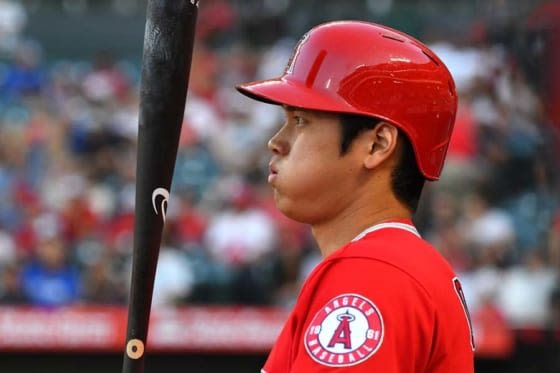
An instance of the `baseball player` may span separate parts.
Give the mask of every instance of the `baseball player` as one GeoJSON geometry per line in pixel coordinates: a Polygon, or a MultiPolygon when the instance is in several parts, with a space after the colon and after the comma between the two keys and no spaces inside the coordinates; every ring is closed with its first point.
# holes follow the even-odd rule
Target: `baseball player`
{"type": "Polygon", "coordinates": [[[309,224],[324,258],[304,282],[295,306],[265,364],[261,373],[306,373],[331,371],[401,373],[409,372],[452,373],[473,372],[474,341],[468,313],[460,283],[452,269],[435,248],[421,238],[412,221],[425,180],[437,180],[442,169],[456,113],[457,99],[453,79],[442,61],[425,45],[404,33],[377,24],[355,21],[338,21],[319,25],[308,32],[298,43],[282,77],[236,86],[240,92],[254,99],[282,106],[286,120],[267,145],[272,153],[268,181],[273,188],[276,205],[287,217],[309,224]]]}

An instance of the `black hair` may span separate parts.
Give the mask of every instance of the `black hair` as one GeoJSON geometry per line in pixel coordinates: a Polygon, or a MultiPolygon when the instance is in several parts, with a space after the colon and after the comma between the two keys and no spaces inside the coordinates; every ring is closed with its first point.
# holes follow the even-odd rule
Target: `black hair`
{"type": "MultiPolygon", "coordinates": [[[[404,132],[399,129],[398,136],[402,144],[402,149],[400,158],[398,163],[392,172],[391,177],[392,189],[397,199],[404,204],[412,213],[416,212],[420,198],[426,179],[419,170],[415,155],[410,141],[404,132]]],[[[374,128],[381,120],[375,118],[358,115],[348,114],[340,114],[341,132],[341,145],[340,152],[342,156],[348,152],[353,141],[363,132],[374,128]]]]}

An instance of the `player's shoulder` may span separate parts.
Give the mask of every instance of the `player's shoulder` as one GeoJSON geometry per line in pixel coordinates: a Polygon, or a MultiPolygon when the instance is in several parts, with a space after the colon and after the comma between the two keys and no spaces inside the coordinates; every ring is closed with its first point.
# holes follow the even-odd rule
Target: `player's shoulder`
{"type": "Polygon", "coordinates": [[[361,258],[384,262],[408,272],[415,272],[424,267],[430,267],[431,271],[438,270],[449,274],[453,272],[449,264],[437,249],[430,243],[422,238],[418,232],[414,230],[407,230],[399,228],[387,228],[369,233],[349,243],[338,251],[337,256],[332,259],[361,258]]]}
{"type": "Polygon", "coordinates": [[[447,284],[456,276],[453,270],[436,248],[426,241],[416,232],[399,229],[388,228],[372,232],[349,243],[327,259],[329,272],[339,275],[343,278],[362,278],[370,281],[404,281],[413,282],[425,289],[432,294],[441,282],[447,284]]]}

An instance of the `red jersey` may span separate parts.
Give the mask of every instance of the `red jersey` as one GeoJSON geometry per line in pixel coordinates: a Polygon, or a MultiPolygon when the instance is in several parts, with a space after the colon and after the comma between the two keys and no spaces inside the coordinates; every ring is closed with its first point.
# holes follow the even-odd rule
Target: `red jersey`
{"type": "Polygon", "coordinates": [[[474,369],[474,345],[470,320],[459,281],[448,263],[430,244],[420,238],[415,228],[410,223],[390,222],[373,226],[323,260],[311,273],[302,288],[295,306],[267,360],[261,373],[306,373],[335,371],[401,373],[472,373],[474,369]]]}

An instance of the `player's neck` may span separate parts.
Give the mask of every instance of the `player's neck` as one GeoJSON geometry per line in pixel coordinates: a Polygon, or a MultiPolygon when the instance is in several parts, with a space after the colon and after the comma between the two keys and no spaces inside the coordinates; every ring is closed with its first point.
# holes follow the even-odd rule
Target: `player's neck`
{"type": "Polygon", "coordinates": [[[327,257],[335,251],[349,242],[366,229],[370,227],[384,222],[407,219],[412,219],[412,213],[397,201],[389,199],[382,203],[377,203],[375,208],[352,209],[350,214],[342,215],[330,221],[319,224],[312,225],[312,233],[319,247],[323,257],[327,257]]]}

